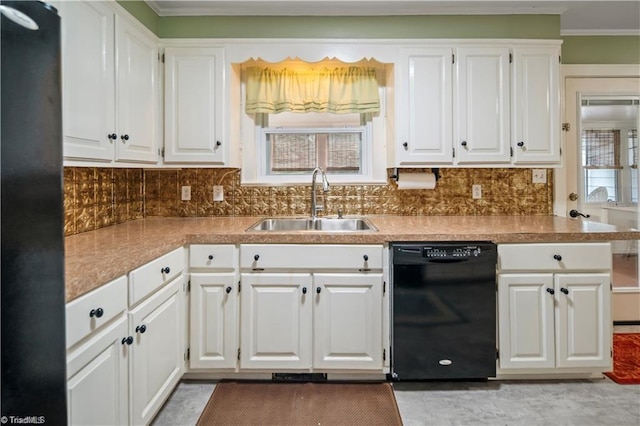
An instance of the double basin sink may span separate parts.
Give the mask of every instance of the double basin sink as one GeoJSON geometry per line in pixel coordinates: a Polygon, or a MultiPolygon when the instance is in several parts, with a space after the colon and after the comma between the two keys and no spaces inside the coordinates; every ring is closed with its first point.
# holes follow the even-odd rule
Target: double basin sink
{"type": "Polygon", "coordinates": [[[281,218],[265,218],[259,221],[246,230],[250,232],[257,231],[268,231],[277,232],[298,231],[351,232],[374,232],[378,230],[366,218],[329,218],[325,217],[319,218],[311,218],[307,217],[293,218],[283,217],[281,218]]]}

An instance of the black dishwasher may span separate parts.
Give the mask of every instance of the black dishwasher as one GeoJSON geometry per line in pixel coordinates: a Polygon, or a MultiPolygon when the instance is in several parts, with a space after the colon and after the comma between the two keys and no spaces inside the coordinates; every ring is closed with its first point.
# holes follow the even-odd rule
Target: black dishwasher
{"type": "Polygon", "coordinates": [[[396,380],[420,380],[487,379],[496,375],[496,272],[497,252],[496,245],[490,242],[455,242],[421,243],[391,243],[392,307],[392,338],[391,379],[396,380]]]}

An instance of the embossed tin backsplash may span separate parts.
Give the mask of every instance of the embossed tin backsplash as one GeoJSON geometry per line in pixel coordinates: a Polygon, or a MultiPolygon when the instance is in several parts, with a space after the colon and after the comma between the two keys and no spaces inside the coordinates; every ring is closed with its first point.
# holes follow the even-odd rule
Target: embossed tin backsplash
{"type": "MultiPolygon", "coordinates": [[[[240,171],[236,169],[203,168],[175,169],[133,169],[78,167],[65,167],[64,172],[65,235],[71,235],[149,216],[175,217],[220,216],[269,216],[308,215],[310,210],[310,185],[288,186],[244,186],[240,184],[240,171]],[[213,202],[213,185],[223,185],[225,201],[213,202]],[[191,186],[191,201],[181,201],[181,186],[191,186]]],[[[340,209],[345,215],[553,215],[553,169],[546,169],[547,184],[532,184],[532,169],[495,168],[471,169],[453,169],[440,169],[440,178],[434,190],[399,190],[392,179],[385,185],[331,185],[330,192],[326,194],[327,215],[336,215],[340,209]],[[471,189],[474,184],[482,185],[482,199],[472,199],[471,189]]]]}

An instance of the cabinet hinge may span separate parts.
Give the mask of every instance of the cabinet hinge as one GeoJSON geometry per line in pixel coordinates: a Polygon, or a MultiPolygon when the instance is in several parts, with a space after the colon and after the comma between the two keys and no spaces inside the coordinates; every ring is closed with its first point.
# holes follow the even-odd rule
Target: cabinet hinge
{"type": "Polygon", "coordinates": [[[612,282],[610,282],[610,289],[612,292],[612,282]]]}
{"type": "Polygon", "coordinates": [[[386,349],[383,349],[383,361],[387,360],[386,359],[386,349]]]}
{"type": "Polygon", "coordinates": [[[570,123],[566,122],[564,123],[562,123],[562,130],[564,131],[568,131],[566,132],[570,131],[571,128],[570,123]]]}
{"type": "Polygon", "coordinates": [[[239,347],[238,349],[237,354],[237,359],[240,360],[241,351],[239,347]]]}
{"type": "Polygon", "coordinates": [[[165,156],[165,148],[163,147],[161,151],[161,157],[164,158],[165,156]]]}
{"type": "Polygon", "coordinates": [[[455,158],[455,147],[453,147],[452,150],[452,157],[455,158]]]}
{"type": "Polygon", "coordinates": [[[238,281],[238,291],[240,294],[241,288],[241,281],[238,281]]]}
{"type": "Polygon", "coordinates": [[[610,352],[610,357],[613,358],[613,350],[611,347],[610,352]]]}
{"type": "Polygon", "coordinates": [[[386,292],[386,281],[383,281],[383,294],[387,293],[386,292]]]}
{"type": "Polygon", "coordinates": [[[513,147],[510,147],[510,155],[512,158],[514,154],[513,147]]]}
{"type": "Polygon", "coordinates": [[[562,63],[562,58],[560,54],[559,57],[559,63],[562,63]]]}
{"type": "Polygon", "coordinates": [[[455,54],[452,54],[452,64],[455,64],[455,54]]]}
{"type": "Polygon", "coordinates": [[[190,290],[190,280],[188,280],[183,283],[183,291],[187,292],[187,294],[190,290]]]}
{"type": "Polygon", "coordinates": [[[509,63],[512,63],[513,62],[513,58],[512,53],[509,53],[509,63]]]}
{"type": "Polygon", "coordinates": [[[499,360],[500,358],[499,348],[498,350],[496,347],[496,359],[499,360]]]}
{"type": "Polygon", "coordinates": [[[189,361],[190,359],[190,348],[187,348],[186,352],[184,354],[184,361],[189,361]]]}
{"type": "Polygon", "coordinates": [[[160,55],[159,53],[159,61],[160,59],[162,63],[165,63],[165,54],[163,53],[160,55]]]}

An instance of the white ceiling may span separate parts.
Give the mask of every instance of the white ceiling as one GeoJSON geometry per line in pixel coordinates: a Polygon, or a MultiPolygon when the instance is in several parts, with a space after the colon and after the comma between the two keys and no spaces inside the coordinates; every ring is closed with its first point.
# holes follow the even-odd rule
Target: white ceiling
{"type": "Polygon", "coordinates": [[[585,34],[600,35],[640,35],[640,0],[609,1],[605,0],[576,1],[556,0],[537,1],[521,0],[497,0],[492,1],[476,0],[450,0],[446,1],[420,0],[274,0],[145,0],[153,10],[161,16],[194,16],[203,15],[226,16],[238,15],[244,16],[362,16],[399,15],[464,15],[487,14],[561,14],[561,35],[581,35],[585,34]]]}

